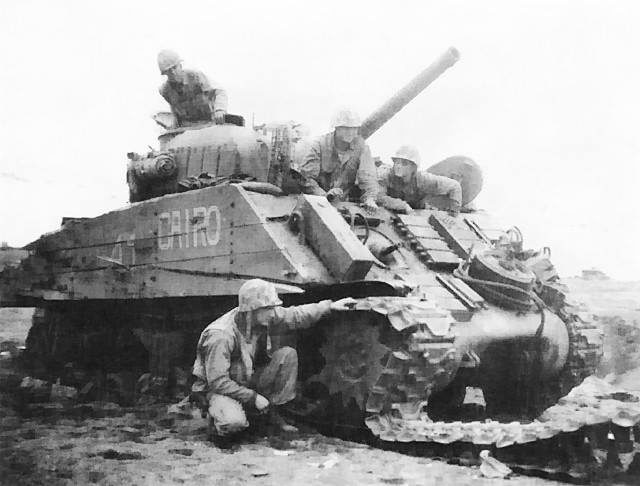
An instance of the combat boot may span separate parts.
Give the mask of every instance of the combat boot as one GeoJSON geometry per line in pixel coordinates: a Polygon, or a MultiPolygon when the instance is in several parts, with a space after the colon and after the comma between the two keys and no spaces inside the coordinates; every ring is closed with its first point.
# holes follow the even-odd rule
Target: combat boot
{"type": "Polygon", "coordinates": [[[218,434],[214,426],[212,417],[208,419],[207,434],[207,438],[213,445],[219,449],[224,452],[234,452],[238,447],[237,436],[225,436],[218,434]]]}
{"type": "Polygon", "coordinates": [[[298,432],[298,428],[286,422],[286,421],[282,416],[278,408],[274,406],[269,409],[268,414],[268,420],[269,428],[273,430],[273,433],[278,433],[293,434],[298,432]]]}

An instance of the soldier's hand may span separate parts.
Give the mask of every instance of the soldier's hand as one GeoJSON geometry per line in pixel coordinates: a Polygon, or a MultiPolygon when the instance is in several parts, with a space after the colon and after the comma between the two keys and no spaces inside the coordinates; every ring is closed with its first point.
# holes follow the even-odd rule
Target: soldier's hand
{"type": "Polygon", "coordinates": [[[269,403],[268,399],[263,396],[259,394],[257,394],[255,400],[255,408],[259,411],[261,412],[265,410],[269,407],[269,403]]]}
{"type": "Polygon", "coordinates": [[[222,110],[216,110],[214,113],[214,120],[216,124],[223,124],[224,122],[225,116],[225,112],[222,110]]]}
{"type": "Polygon", "coordinates": [[[331,303],[331,311],[343,311],[348,310],[356,304],[356,300],[350,297],[344,298],[337,301],[331,303]]]}
{"type": "Polygon", "coordinates": [[[401,213],[405,214],[409,214],[412,210],[412,207],[407,203],[405,201],[401,201],[401,205],[400,203],[395,211],[401,213]]]}
{"type": "Polygon", "coordinates": [[[377,204],[373,198],[368,198],[364,200],[363,205],[364,209],[369,212],[372,212],[378,209],[378,205],[377,204]]]}
{"type": "Polygon", "coordinates": [[[194,392],[192,391],[189,396],[189,400],[192,404],[200,409],[202,417],[206,417],[207,410],[209,405],[204,392],[194,392]]]}
{"type": "Polygon", "coordinates": [[[341,188],[332,188],[327,192],[326,197],[329,201],[337,200],[341,200],[343,198],[344,194],[341,188]]]}
{"type": "Polygon", "coordinates": [[[455,217],[459,215],[460,211],[460,205],[458,204],[452,204],[448,211],[448,214],[451,216],[455,217]]]}

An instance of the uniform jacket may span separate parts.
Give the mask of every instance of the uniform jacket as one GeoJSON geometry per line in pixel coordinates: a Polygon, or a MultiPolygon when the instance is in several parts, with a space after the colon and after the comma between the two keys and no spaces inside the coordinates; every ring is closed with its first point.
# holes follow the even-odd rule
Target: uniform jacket
{"type": "Polygon", "coordinates": [[[393,170],[389,170],[381,178],[379,182],[382,189],[377,201],[386,207],[393,205],[394,199],[400,199],[406,202],[414,209],[425,209],[425,203],[424,198],[428,195],[446,195],[451,201],[453,206],[459,209],[461,204],[462,196],[462,190],[460,184],[456,180],[443,176],[432,174],[426,171],[417,171],[407,184],[400,178],[394,175],[393,170]]]}
{"type": "Polygon", "coordinates": [[[166,81],[159,89],[161,95],[170,105],[172,111],[178,119],[178,123],[187,122],[210,121],[215,110],[227,111],[227,95],[225,90],[215,82],[211,83],[201,71],[184,70],[182,80],[177,82],[166,81]]]}
{"type": "MultiPolygon", "coordinates": [[[[253,345],[251,335],[248,340],[240,331],[236,323],[237,307],[207,326],[201,334],[198,342],[195,361],[193,367],[193,373],[197,378],[192,387],[192,391],[213,393],[228,396],[242,403],[251,403],[255,400],[256,392],[247,386],[252,378],[255,359],[268,354],[266,334],[253,345]]],[[[331,301],[327,300],[320,303],[289,307],[276,307],[276,317],[269,327],[272,345],[274,350],[279,347],[279,338],[285,331],[306,328],[329,314],[331,301]]]]}
{"type": "Polygon", "coordinates": [[[335,144],[333,131],[320,137],[313,143],[300,168],[303,178],[302,189],[306,194],[325,195],[331,188],[341,188],[346,196],[354,185],[358,185],[362,192],[361,200],[363,201],[368,198],[376,198],[379,189],[376,179],[376,169],[369,148],[362,137],[356,137],[346,151],[338,151],[335,144]]]}

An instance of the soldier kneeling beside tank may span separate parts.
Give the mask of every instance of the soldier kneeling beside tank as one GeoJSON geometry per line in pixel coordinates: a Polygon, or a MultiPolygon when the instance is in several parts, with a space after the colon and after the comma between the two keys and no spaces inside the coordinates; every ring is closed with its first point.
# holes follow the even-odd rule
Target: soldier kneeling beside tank
{"type": "Polygon", "coordinates": [[[286,423],[279,414],[279,408],[295,399],[298,367],[297,350],[287,346],[280,347],[280,336],[288,330],[297,330],[309,327],[336,310],[345,310],[353,299],[344,299],[334,302],[327,300],[316,303],[284,308],[272,283],[257,279],[246,281],[239,291],[239,305],[206,327],[199,338],[193,370],[196,379],[192,387],[191,399],[198,404],[209,417],[210,438],[222,446],[230,445],[238,433],[250,427],[247,416],[264,415],[271,430],[279,432],[296,432],[296,428],[286,423]]]}

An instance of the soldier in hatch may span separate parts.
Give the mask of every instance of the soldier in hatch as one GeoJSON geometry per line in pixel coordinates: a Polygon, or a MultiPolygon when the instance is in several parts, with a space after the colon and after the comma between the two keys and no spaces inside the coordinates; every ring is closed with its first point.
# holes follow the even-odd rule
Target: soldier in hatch
{"type": "Polygon", "coordinates": [[[173,113],[176,117],[178,126],[183,126],[195,123],[213,121],[217,124],[222,124],[227,110],[227,95],[225,90],[215,82],[211,82],[202,72],[193,70],[183,69],[182,60],[177,53],[169,50],[163,50],[158,55],[158,66],[161,73],[167,76],[167,80],[159,89],[160,93],[169,104],[173,113]]]}
{"type": "Polygon", "coordinates": [[[378,207],[375,201],[379,189],[376,179],[376,169],[369,148],[364,140],[358,133],[361,122],[359,117],[353,110],[343,109],[336,113],[333,119],[333,131],[322,136],[314,142],[300,166],[300,173],[303,177],[302,190],[305,194],[323,195],[330,199],[341,199],[350,195],[354,197],[354,191],[356,184],[360,191],[359,198],[367,210],[374,210],[378,207]]]}
{"type": "Polygon", "coordinates": [[[202,333],[198,342],[193,370],[196,380],[192,387],[192,400],[208,411],[213,439],[220,445],[228,443],[229,439],[249,426],[245,410],[259,413],[266,412],[272,425],[285,432],[297,430],[281,418],[277,408],[295,399],[298,359],[295,349],[279,344],[286,330],[309,327],[335,310],[345,310],[352,299],[344,299],[334,302],[327,300],[318,303],[284,308],[273,284],[259,279],[252,279],[243,284],[239,291],[239,305],[206,327],[202,333]]]}
{"type": "Polygon", "coordinates": [[[419,152],[415,147],[408,145],[400,146],[393,158],[393,167],[382,175],[379,181],[381,188],[377,201],[384,207],[390,210],[407,213],[414,209],[423,209],[429,205],[425,199],[429,196],[443,196],[448,200],[449,212],[456,214],[460,211],[462,196],[462,191],[460,183],[454,179],[429,173],[424,170],[418,170],[421,160],[419,152]]]}

